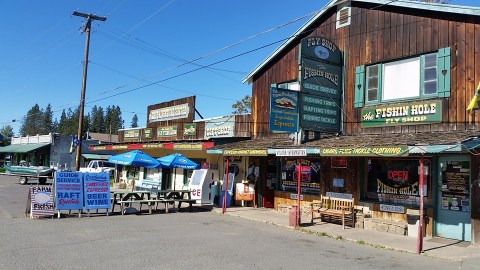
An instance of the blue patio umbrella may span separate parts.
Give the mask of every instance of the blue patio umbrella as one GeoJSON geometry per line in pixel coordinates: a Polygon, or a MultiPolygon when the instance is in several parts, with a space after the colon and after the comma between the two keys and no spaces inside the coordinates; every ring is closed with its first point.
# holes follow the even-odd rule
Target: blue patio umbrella
{"type": "Polygon", "coordinates": [[[151,168],[155,168],[161,166],[159,162],[157,160],[141,151],[137,150],[132,151],[112,156],[109,157],[108,160],[111,163],[120,165],[131,166],[151,168]]]}
{"type": "Polygon", "coordinates": [[[163,168],[181,168],[189,170],[193,170],[201,168],[200,167],[200,165],[187,158],[181,154],[179,153],[175,153],[163,157],[157,158],[157,160],[163,168]]]}

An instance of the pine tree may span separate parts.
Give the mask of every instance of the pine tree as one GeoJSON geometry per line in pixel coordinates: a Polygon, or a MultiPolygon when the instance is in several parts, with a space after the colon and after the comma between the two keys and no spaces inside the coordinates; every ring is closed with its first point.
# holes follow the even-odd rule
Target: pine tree
{"type": "Polygon", "coordinates": [[[131,122],[131,126],[129,127],[134,128],[138,127],[138,118],[137,114],[133,114],[135,115],[133,116],[131,122]]]}
{"type": "Polygon", "coordinates": [[[104,128],[105,125],[104,120],[103,108],[101,107],[97,107],[96,105],[92,108],[91,117],[90,115],[91,120],[90,129],[91,132],[102,133],[103,133],[105,129],[104,128]]]}
{"type": "Polygon", "coordinates": [[[50,103],[48,104],[42,115],[41,124],[39,128],[41,129],[41,134],[43,134],[45,135],[53,132],[54,128],[53,123],[53,114],[50,103]]]}
{"type": "Polygon", "coordinates": [[[58,133],[66,135],[68,131],[68,120],[67,115],[65,111],[66,110],[63,110],[61,115],[60,120],[57,126],[57,131],[58,133]]]}
{"type": "Polygon", "coordinates": [[[232,106],[233,109],[232,114],[239,114],[250,113],[251,111],[251,97],[248,95],[246,95],[242,100],[238,101],[234,104],[232,106]]]}
{"type": "Polygon", "coordinates": [[[43,113],[38,104],[35,104],[27,113],[27,114],[23,119],[22,124],[20,128],[20,134],[21,136],[25,136],[29,135],[31,136],[43,133],[40,127],[42,121],[43,113]]]}

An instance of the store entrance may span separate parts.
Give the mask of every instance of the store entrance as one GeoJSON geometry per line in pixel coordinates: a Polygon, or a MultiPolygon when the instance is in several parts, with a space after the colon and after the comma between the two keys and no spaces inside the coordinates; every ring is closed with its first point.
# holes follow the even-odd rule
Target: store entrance
{"type": "Polygon", "coordinates": [[[470,183],[471,166],[469,158],[457,156],[457,157],[439,157],[438,198],[436,230],[436,235],[439,237],[454,239],[464,241],[471,241],[471,212],[470,183]]]}

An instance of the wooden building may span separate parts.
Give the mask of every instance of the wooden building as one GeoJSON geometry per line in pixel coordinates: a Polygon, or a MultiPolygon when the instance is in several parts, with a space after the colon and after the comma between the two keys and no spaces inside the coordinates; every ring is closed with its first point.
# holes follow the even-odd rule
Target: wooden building
{"type": "Polygon", "coordinates": [[[480,160],[477,156],[479,117],[466,110],[480,80],[480,8],[408,1],[370,0],[332,0],[255,68],[244,80],[252,85],[252,125],[253,140],[220,146],[222,150],[247,149],[266,150],[265,157],[254,157],[260,164],[258,204],[262,207],[262,202],[274,189],[274,208],[286,204],[296,204],[293,194],[297,193],[290,166],[300,162],[310,168],[308,179],[302,184],[303,206],[322,195],[353,197],[358,210],[357,217],[365,216],[364,228],[384,228],[404,235],[420,213],[420,175],[424,176],[424,209],[427,216],[426,235],[478,242],[480,238],[480,189],[478,182],[480,160]],[[275,149],[306,149],[307,156],[277,157],[275,149]],[[270,158],[277,164],[276,174],[269,173],[270,158]],[[421,160],[425,167],[423,174],[418,167],[421,160]]]}

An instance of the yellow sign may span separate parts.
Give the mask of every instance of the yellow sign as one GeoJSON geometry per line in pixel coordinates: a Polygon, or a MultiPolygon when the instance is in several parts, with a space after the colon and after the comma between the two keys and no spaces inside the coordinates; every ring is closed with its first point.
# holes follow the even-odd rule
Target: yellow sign
{"type": "Polygon", "coordinates": [[[174,149],[179,150],[201,150],[203,149],[203,145],[201,144],[179,144],[175,143],[173,147],[174,149]]]}
{"type": "Polygon", "coordinates": [[[224,155],[241,156],[267,156],[267,150],[259,149],[232,149],[228,150],[224,150],[223,153],[224,155]]]}
{"type": "Polygon", "coordinates": [[[164,148],[164,147],[163,143],[149,143],[147,144],[143,144],[143,146],[142,147],[147,149],[158,148],[164,148]]]}
{"type": "Polygon", "coordinates": [[[408,155],[408,150],[407,146],[387,146],[383,147],[351,147],[329,148],[321,148],[320,155],[323,156],[404,156],[408,155]]]}

